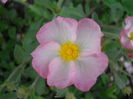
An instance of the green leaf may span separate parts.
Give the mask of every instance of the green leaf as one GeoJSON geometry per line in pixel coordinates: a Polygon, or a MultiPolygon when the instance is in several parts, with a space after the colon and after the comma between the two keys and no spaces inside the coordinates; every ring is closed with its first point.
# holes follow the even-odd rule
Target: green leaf
{"type": "Polygon", "coordinates": [[[35,79],[37,76],[38,75],[32,67],[31,64],[29,67],[24,70],[24,72],[23,76],[26,78],[30,78],[35,79]]]}
{"type": "Polygon", "coordinates": [[[35,96],[30,96],[30,98],[28,99],[49,99],[41,96],[37,96],[33,95],[35,96]]]}
{"type": "Polygon", "coordinates": [[[80,19],[84,17],[85,17],[85,15],[83,11],[83,9],[81,5],[79,5],[75,8],[76,7],[73,7],[72,3],[71,5],[67,7],[63,7],[62,11],[60,15],[64,17],[69,17],[73,18],[80,19]]]}
{"type": "MultiPolygon", "coordinates": [[[[29,28],[28,32],[25,34],[24,39],[22,40],[22,43],[23,43],[23,49],[25,51],[25,53],[27,53],[27,56],[29,56],[36,46],[38,45],[38,42],[36,41],[36,34],[39,31],[39,29],[42,24],[43,20],[41,19],[39,21],[35,22],[29,28]]],[[[25,55],[26,55],[26,54],[25,55]]]]}
{"type": "Polygon", "coordinates": [[[56,9],[56,6],[53,2],[55,1],[51,2],[51,0],[35,0],[35,2],[36,4],[46,8],[51,10],[52,12],[55,7],[56,9]]]}
{"type": "Polygon", "coordinates": [[[122,74],[118,72],[114,72],[115,82],[116,85],[121,89],[125,87],[129,82],[127,76],[122,74]]]}
{"type": "Polygon", "coordinates": [[[115,0],[104,0],[103,2],[106,6],[111,7],[111,5],[117,3],[117,1],[115,0]]]}
{"type": "Polygon", "coordinates": [[[106,92],[107,97],[113,99],[117,99],[116,95],[115,94],[117,90],[116,91],[116,87],[111,87],[113,88],[108,88],[106,92]]]}
{"type": "Polygon", "coordinates": [[[0,31],[2,32],[7,29],[8,29],[8,27],[7,23],[1,20],[0,21],[0,31]]]}
{"type": "Polygon", "coordinates": [[[17,99],[17,96],[15,92],[10,93],[2,94],[0,92],[0,99],[17,99]]]}
{"type": "Polygon", "coordinates": [[[122,4],[124,8],[124,9],[129,15],[133,15],[133,8],[132,3],[133,5],[133,0],[122,0],[122,4]]]}
{"type": "Polygon", "coordinates": [[[36,41],[36,35],[39,30],[40,26],[42,25],[43,19],[42,19],[38,20],[38,21],[31,24],[27,32],[24,37],[24,38],[22,42],[24,47],[28,45],[28,46],[35,41],[36,41]]]}
{"type": "Polygon", "coordinates": [[[121,50],[119,48],[117,43],[115,43],[117,42],[112,40],[107,40],[105,43],[104,47],[103,45],[103,51],[106,52],[106,53],[110,59],[115,59],[120,56],[120,54],[121,50]]]}
{"type": "Polygon", "coordinates": [[[114,34],[119,35],[120,32],[122,28],[111,25],[110,25],[105,24],[101,25],[103,31],[106,32],[113,33],[114,34]]]}
{"type": "Polygon", "coordinates": [[[65,96],[68,90],[69,89],[65,88],[63,89],[56,89],[56,96],[54,97],[59,98],[60,98],[65,96]]]}
{"type": "Polygon", "coordinates": [[[86,94],[85,98],[82,99],[94,99],[93,94],[90,92],[86,94]]]}
{"type": "Polygon", "coordinates": [[[92,19],[93,19],[98,22],[100,22],[99,19],[99,18],[96,12],[93,12],[92,15],[92,19]]]}
{"type": "Polygon", "coordinates": [[[45,93],[48,93],[48,90],[44,90],[46,89],[45,86],[46,88],[45,84],[45,80],[42,78],[40,78],[36,84],[35,89],[35,91],[39,94],[37,95],[41,95],[45,93]]]}
{"type": "Polygon", "coordinates": [[[110,80],[109,76],[106,74],[102,74],[101,76],[101,80],[104,85],[108,84],[110,80]]]}
{"type": "Polygon", "coordinates": [[[110,11],[111,15],[111,19],[115,22],[116,22],[121,19],[124,13],[123,6],[119,3],[115,3],[109,6],[111,6],[111,13],[110,11]]]}
{"type": "Polygon", "coordinates": [[[89,1],[86,1],[85,8],[85,12],[86,16],[89,16],[90,12],[90,8],[89,1]]]}
{"type": "Polygon", "coordinates": [[[18,63],[24,63],[28,62],[31,58],[30,54],[26,52],[24,48],[22,46],[18,45],[16,45],[14,51],[14,55],[15,59],[17,62],[18,63]]]}
{"type": "Polygon", "coordinates": [[[41,8],[35,5],[29,5],[29,8],[35,13],[40,16],[42,16],[42,12],[41,11],[40,12],[41,8]]]}
{"type": "Polygon", "coordinates": [[[73,93],[71,92],[67,92],[66,97],[65,95],[65,99],[76,99],[73,93]]]}
{"type": "Polygon", "coordinates": [[[16,28],[12,27],[10,27],[9,31],[8,29],[8,34],[11,39],[15,39],[16,37],[16,28]]]}
{"type": "Polygon", "coordinates": [[[2,45],[4,46],[0,47],[2,48],[2,51],[0,51],[0,58],[3,59],[8,59],[9,57],[9,56],[13,50],[15,42],[14,40],[8,40],[10,41],[6,41],[6,43],[2,45]]]}

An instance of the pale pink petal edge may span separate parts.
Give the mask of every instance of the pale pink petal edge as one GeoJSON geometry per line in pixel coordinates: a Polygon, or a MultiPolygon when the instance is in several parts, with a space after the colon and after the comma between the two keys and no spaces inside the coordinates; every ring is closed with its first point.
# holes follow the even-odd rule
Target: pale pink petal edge
{"type": "MultiPolygon", "coordinates": [[[[99,53],[99,57],[103,58],[102,59],[101,61],[102,61],[103,66],[104,67],[100,68],[99,73],[98,71],[96,76],[95,74],[94,80],[93,78],[88,84],[84,86],[80,85],[80,83],[75,84],[74,82],[75,87],[81,90],[82,91],[88,91],[93,87],[97,80],[98,76],[99,76],[107,69],[109,60],[108,59],[107,55],[103,53],[99,53]]],[[[93,54],[92,56],[96,57],[95,56],[97,57],[98,54],[93,54]]],[[[81,81],[77,81],[75,82],[79,82],[81,81]]],[[[89,78],[88,77],[88,79],[89,79],[89,78]]]]}
{"type": "MultiPolygon", "coordinates": [[[[43,36],[45,36],[45,30],[47,30],[51,25],[55,23],[55,21],[54,20],[52,21],[51,21],[45,24],[41,27],[37,33],[36,37],[39,42],[40,43],[44,43],[44,40],[43,36]]],[[[55,19],[55,20],[60,21],[66,21],[75,25],[76,28],[78,24],[78,21],[72,18],[66,18],[59,16],[55,19]]],[[[72,36],[74,40],[73,41],[76,39],[76,33],[72,33],[72,36]]]]}
{"type": "Polygon", "coordinates": [[[5,3],[9,0],[0,0],[2,3],[5,3]]]}
{"type": "Polygon", "coordinates": [[[124,48],[131,49],[133,49],[133,45],[132,47],[130,40],[129,42],[128,33],[129,32],[131,28],[127,28],[129,29],[123,29],[120,34],[120,40],[124,48]],[[126,41],[127,39],[127,43],[126,41]]]}
{"type": "Polygon", "coordinates": [[[86,22],[84,23],[88,22],[92,24],[92,25],[96,27],[93,27],[100,32],[99,35],[101,37],[105,35],[101,32],[101,29],[98,23],[93,20],[93,19],[88,18],[84,18],[80,20],[78,24],[83,23],[81,22],[86,22]]]}
{"type": "Polygon", "coordinates": [[[132,16],[128,16],[125,20],[126,25],[127,24],[131,21],[133,21],[133,17],[132,16]]]}
{"type": "MultiPolygon", "coordinates": [[[[60,45],[57,43],[57,42],[53,41],[52,41],[48,43],[41,43],[31,54],[32,58],[33,56],[32,62],[32,66],[35,71],[43,78],[47,78],[48,73],[48,65],[50,65],[48,64],[46,69],[47,69],[46,71],[47,71],[47,72],[41,72],[43,71],[40,69],[45,68],[45,67],[40,68],[38,65],[37,63],[36,65],[36,61],[38,60],[35,60],[36,56],[36,52],[47,44],[51,44],[49,43],[53,44],[51,43],[56,44],[60,45]]],[[[50,63],[50,61],[48,62],[50,63]]]]}

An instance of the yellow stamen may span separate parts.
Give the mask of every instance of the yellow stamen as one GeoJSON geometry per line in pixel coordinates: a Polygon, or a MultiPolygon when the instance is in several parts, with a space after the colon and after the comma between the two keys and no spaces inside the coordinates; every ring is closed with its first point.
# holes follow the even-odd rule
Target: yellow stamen
{"type": "Polygon", "coordinates": [[[133,32],[131,32],[130,35],[130,40],[133,40],[133,32]]]}
{"type": "Polygon", "coordinates": [[[71,42],[68,42],[64,43],[61,47],[59,51],[60,55],[63,60],[68,61],[76,60],[79,55],[79,46],[78,45],[71,42]]]}

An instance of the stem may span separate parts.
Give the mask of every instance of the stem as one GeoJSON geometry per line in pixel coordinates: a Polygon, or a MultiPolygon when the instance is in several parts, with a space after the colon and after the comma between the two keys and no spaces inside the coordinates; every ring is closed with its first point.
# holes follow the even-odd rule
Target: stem
{"type": "Polygon", "coordinates": [[[57,9],[59,9],[60,11],[63,1],[65,0],[58,0],[57,5],[57,9]]]}
{"type": "Polygon", "coordinates": [[[113,33],[107,32],[103,32],[105,35],[106,37],[106,35],[110,37],[112,37],[112,36],[117,39],[119,39],[119,35],[113,33]]]}
{"type": "MultiPolygon", "coordinates": [[[[29,88],[31,92],[33,88],[34,90],[34,87],[40,78],[40,76],[37,76],[35,80],[33,82],[31,86],[29,88]]],[[[28,93],[24,98],[25,99],[27,99],[29,95],[28,93]]]]}
{"type": "Polygon", "coordinates": [[[31,89],[34,88],[34,87],[40,78],[40,76],[36,77],[36,78],[30,87],[31,89]]]}
{"type": "Polygon", "coordinates": [[[109,66],[112,72],[113,73],[118,71],[122,73],[123,73],[132,79],[133,77],[133,75],[131,75],[127,72],[122,69],[123,68],[116,70],[114,69],[116,68],[111,67],[116,64],[113,63],[113,60],[110,60],[110,61],[112,65],[112,66],[109,66]]]}
{"type": "MultiPolygon", "coordinates": [[[[58,0],[57,5],[57,10],[59,10],[60,11],[62,4],[64,1],[65,0],[58,0]]],[[[53,21],[57,16],[58,14],[57,13],[53,13],[54,17],[53,15],[53,21]]]]}
{"type": "Polygon", "coordinates": [[[118,70],[131,78],[133,78],[133,75],[131,75],[125,71],[121,69],[118,70]]]}
{"type": "MultiPolygon", "coordinates": [[[[21,64],[17,67],[15,69],[9,76],[7,79],[6,81],[5,79],[5,82],[10,81],[12,78],[16,73],[19,69],[24,70],[20,68],[23,68],[27,65],[23,63],[24,64],[21,64]]],[[[6,83],[3,83],[0,87],[0,93],[6,85],[6,83]]]]}
{"type": "Polygon", "coordinates": [[[23,68],[27,65],[24,64],[20,64],[19,66],[15,68],[15,69],[9,76],[6,81],[10,81],[11,79],[19,69],[23,68]]]}

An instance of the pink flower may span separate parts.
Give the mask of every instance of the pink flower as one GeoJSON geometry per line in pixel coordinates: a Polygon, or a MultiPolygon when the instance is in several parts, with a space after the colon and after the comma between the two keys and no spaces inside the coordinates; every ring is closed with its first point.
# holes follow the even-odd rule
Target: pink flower
{"type": "Polygon", "coordinates": [[[133,58],[133,55],[131,54],[127,56],[131,57],[129,58],[133,58]]]}
{"type": "Polygon", "coordinates": [[[79,22],[71,18],[69,18],[57,17],[56,19],[48,23],[41,27],[41,28],[37,34],[37,40],[38,40],[40,44],[32,53],[33,58],[32,63],[33,68],[39,73],[41,77],[46,78],[47,78],[47,82],[49,86],[55,86],[58,88],[64,88],[68,86],[73,84],[78,88],[83,91],[88,91],[96,82],[98,76],[104,72],[108,65],[108,60],[107,56],[103,53],[101,51],[101,46],[100,42],[103,35],[99,26],[96,22],[88,18],[81,19],[79,22]]]}
{"type": "Polygon", "coordinates": [[[5,3],[9,0],[0,0],[2,3],[5,3]]]}
{"type": "Polygon", "coordinates": [[[127,72],[130,74],[132,74],[133,72],[133,67],[131,63],[129,62],[124,62],[124,67],[125,67],[127,72]]]}
{"type": "Polygon", "coordinates": [[[124,47],[125,48],[129,49],[133,49],[133,17],[130,17],[130,16],[126,18],[125,21],[126,24],[120,35],[120,39],[122,44],[124,47]]]}

